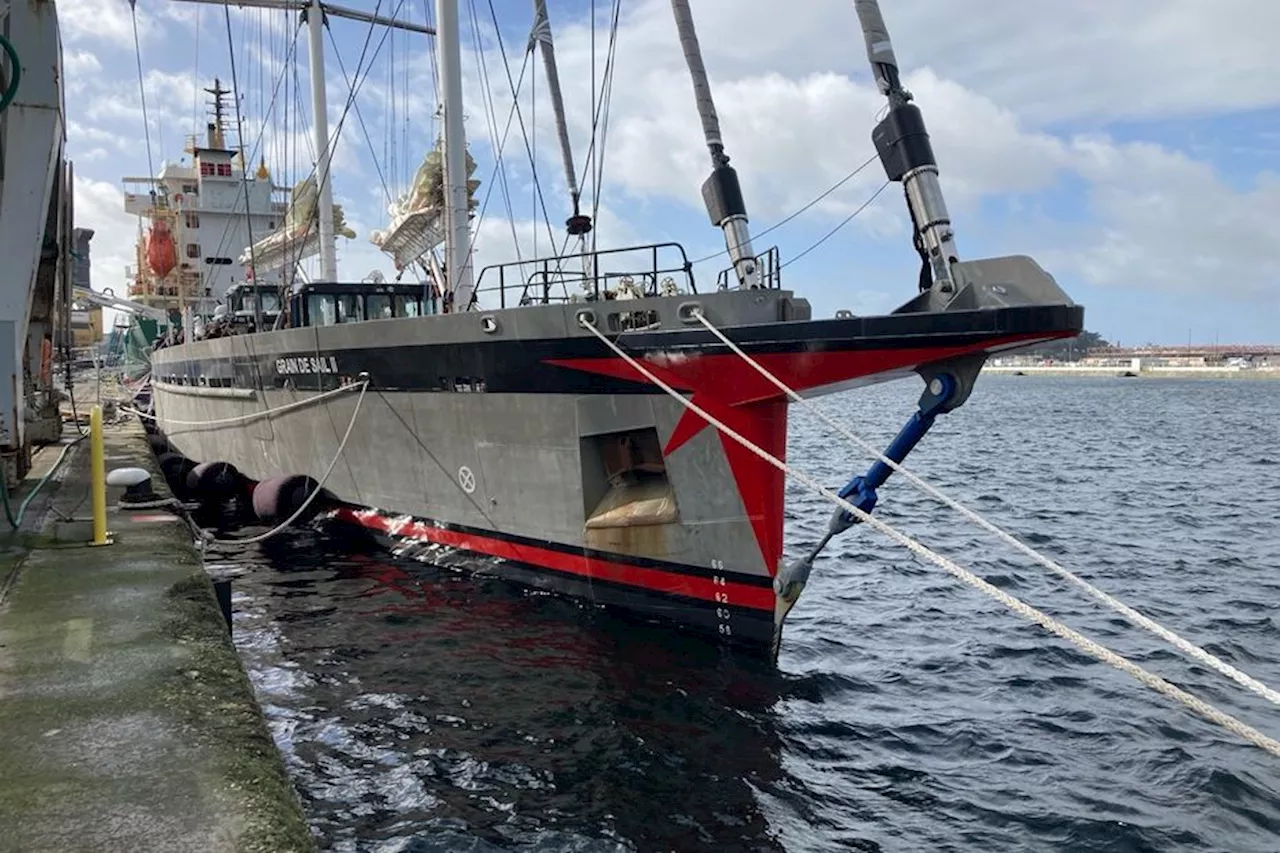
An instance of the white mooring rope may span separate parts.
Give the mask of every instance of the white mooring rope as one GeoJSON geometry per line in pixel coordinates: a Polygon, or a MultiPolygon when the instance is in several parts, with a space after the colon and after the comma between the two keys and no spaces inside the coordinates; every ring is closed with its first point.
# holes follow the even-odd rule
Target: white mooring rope
{"type": "Polygon", "coordinates": [[[325,483],[332,473],[343,454],[357,420],[369,383],[368,378],[354,384],[360,391],[351,418],[333,459],[313,490],[295,512],[287,519],[267,532],[248,538],[217,538],[204,530],[206,541],[221,545],[241,546],[259,543],[273,537],[293,524],[306,510],[323,489],[325,483]]]}
{"type": "Polygon", "coordinates": [[[834,429],[855,445],[899,473],[914,485],[996,536],[1002,541],[1081,589],[1091,597],[1119,613],[1131,622],[1163,639],[1197,661],[1231,679],[1252,692],[1280,706],[1280,693],[1163,626],[1083,579],[1049,557],[1031,547],[889,458],[868,442],[853,433],[811,401],[798,394],[746,353],[709,321],[699,310],[694,315],[711,333],[765,378],[795,401],[804,405],[828,426],[834,429]]]}
{"type": "MultiPolygon", "coordinates": [[[[366,380],[344,384],[334,389],[300,400],[274,408],[269,408],[239,416],[205,421],[194,421],[166,420],[168,425],[179,426],[208,427],[229,425],[246,422],[265,417],[271,417],[296,408],[300,408],[314,404],[330,397],[360,389],[362,393],[367,384],[366,380]]],[[[158,422],[158,417],[130,407],[121,407],[121,411],[146,419],[158,422]]]]}
{"type": "Polygon", "coordinates": [[[634,369],[678,402],[761,459],[821,495],[830,502],[922,557],[1004,605],[1016,613],[1067,640],[1091,656],[1128,674],[1147,686],[1171,698],[1275,756],[1280,758],[1280,743],[1254,728],[1181,689],[986,581],[905,534],[898,531],[827,489],[807,475],[793,468],[747,439],[682,395],[633,358],[585,318],[579,318],[579,323],[634,369]]]}

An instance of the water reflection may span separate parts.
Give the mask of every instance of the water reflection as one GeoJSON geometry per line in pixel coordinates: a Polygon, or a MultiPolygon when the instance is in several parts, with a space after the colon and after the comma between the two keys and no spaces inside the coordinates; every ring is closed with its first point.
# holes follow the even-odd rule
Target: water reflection
{"type": "Polygon", "coordinates": [[[274,541],[259,553],[257,568],[239,581],[237,633],[283,746],[287,747],[307,807],[327,846],[392,843],[391,849],[474,849],[477,842],[551,849],[778,850],[755,792],[780,778],[780,743],[773,708],[786,689],[785,677],[763,663],[735,658],[695,636],[674,641],[669,628],[653,627],[547,595],[530,594],[496,578],[459,575],[418,561],[359,550],[321,560],[337,543],[306,541],[320,534],[298,533],[274,541]],[[270,677],[281,667],[298,677],[270,677]]]}

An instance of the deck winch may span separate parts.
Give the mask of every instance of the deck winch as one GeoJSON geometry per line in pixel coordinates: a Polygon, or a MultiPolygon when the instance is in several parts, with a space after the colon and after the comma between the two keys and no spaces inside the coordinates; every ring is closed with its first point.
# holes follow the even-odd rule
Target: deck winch
{"type": "MultiPolygon", "coordinates": [[[[980,356],[920,369],[926,380],[926,388],[919,399],[918,408],[881,455],[863,475],[855,475],[837,494],[847,500],[864,513],[871,513],[878,501],[878,490],[888,479],[894,470],[884,459],[900,464],[929,431],[938,416],[959,406],[967,399],[985,358],[980,356]]],[[[807,554],[782,568],[774,578],[774,590],[788,605],[793,604],[805,587],[815,559],[832,538],[858,523],[859,519],[846,509],[838,508],[832,514],[826,533],[807,554]]]]}

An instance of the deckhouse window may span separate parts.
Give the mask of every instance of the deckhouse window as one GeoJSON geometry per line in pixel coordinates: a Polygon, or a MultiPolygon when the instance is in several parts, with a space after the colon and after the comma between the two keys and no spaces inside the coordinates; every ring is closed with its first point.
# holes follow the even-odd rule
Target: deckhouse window
{"type": "Polygon", "coordinates": [[[419,302],[415,297],[400,295],[394,296],[395,302],[395,311],[394,313],[396,317],[416,317],[420,315],[420,307],[419,302]]]}
{"type": "Polygon", "coordinates": [[[307,299],[307,313],[308,324],[314,326],[331,325],[337,323],[334,297],[330,295],[310,294],[307,299]]]}
{"type": "Polygon", "coordinates": [[[364,319],[362,308],[362,301],[359,295],[353,294],[342,294],[337,297],[338,323],[358,322],[364,319]]]}
{"type": "Polygon", "coordinates": [[[202,161],[200,164],[200,174],[203,176],[211,176],[215,174],[214,164],[202,161]]]}
{"type": "Polygon", "coordinates": [[[220,163],[216,165],[216,172],[217,176],[231,177],[232,173],[231,165],[228,163],[220,163]]]}
{"type": "Polygon", "coordinates": [[[199,217],[197,213],[187,212],[185,215],[185,224],[187,228],[194,229],[199,228],[199,217]]]}
{"type": "Polygon", "coordinates": [[[366,299],[367,310],[368,318],[372,320],[381,319],[388,319],[393,317],[393,305],[391,296],[383,294],[370,294],[366,299]]]}
{"type": "Polygon", "coordinates": [[[188,243],[186,246],[186,257],[194,259],[200,257],[201,252],[200,245],[196,243],[188,243]]]}

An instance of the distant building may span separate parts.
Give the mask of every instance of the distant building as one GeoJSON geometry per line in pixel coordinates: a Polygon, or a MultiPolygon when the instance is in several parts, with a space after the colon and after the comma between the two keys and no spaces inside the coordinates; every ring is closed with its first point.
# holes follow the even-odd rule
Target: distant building
{"type": "Polygon", "coordinates": [[[90,241],[96,232],[92,229],[84,228],[73,228],[73,283],[75,287],[91,289],[90,241]]]}
{"type": "MultiPolygon", "coordinates": [[[[70,322],[72,337],[71,345],[76,348],[90,347],[101,341],[103,334],[103,312],[101,307],[88,305],[78,302],[73,298],[70,315],[70,322]]],[[[95,233],[94,229],[82,228],[74,228],[72,234],[72,276],[73,286],[77,288],[91,289],[90,242],[95,233]]]]}

